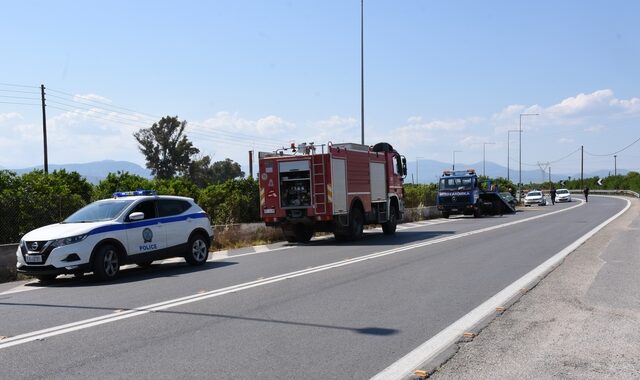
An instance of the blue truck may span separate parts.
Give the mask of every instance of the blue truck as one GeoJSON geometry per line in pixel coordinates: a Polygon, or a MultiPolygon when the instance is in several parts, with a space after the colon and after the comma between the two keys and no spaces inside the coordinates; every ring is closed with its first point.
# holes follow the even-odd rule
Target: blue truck
{"type": "Polygon", "coordinates": [[[443,217],[448,219],[450,215],[460,214],[478,217],[485,215],[499,215],[515,212],[515,204],[509,201],[506,195],[502,195],[497,187],[491,184],[491,181],[480,181],[474,169],[469,169],[462,171],[453,171],[445,170],[439,181],[438,191],[436,199],[437,208],[441,211],[443,217]]]}

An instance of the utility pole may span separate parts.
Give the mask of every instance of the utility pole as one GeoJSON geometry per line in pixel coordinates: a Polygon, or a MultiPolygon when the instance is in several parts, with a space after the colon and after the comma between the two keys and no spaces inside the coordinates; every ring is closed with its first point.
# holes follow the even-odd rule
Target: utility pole
{"type": "Polygon", "coordinates": [[[614,155],[614,176],[617,176],[617,155],[614,155]]]}
{"type": "Polygon", "coordinates": [[[253,178],[253,150],[249,150],[249,178],[253,178]]]}
{"type": "Polygon", "coordinates": [[[550,165],[548,169],[549,175],[549,181],[552,186],[551,173],[551,167],[550,165]]]}
{"type": "Polygon", "coordinates": [[[365,144],[364,135],[364,47],[363,49],[364,41],[363,35],[364,31],[363,25],[364,9],[364,0],[361,0],[361,144],[363,145],[365,144]]]}
{"type": "Polygon", "coordinates": [[[581,147],[581,174],[580,183],[581,189],[584,189],[583,182],[584,164],[584,148],[582,144],[581,147]]]}
{"type": "Polygon", "coordinates": [[[43,128],[43,132],[44,154],[44,170],[45,174],[48,174],[48,160],[47,137],[46,119],[45,100],[45,88],[43,84],[41,84],[41,102],[42,106],[43,128]]]}

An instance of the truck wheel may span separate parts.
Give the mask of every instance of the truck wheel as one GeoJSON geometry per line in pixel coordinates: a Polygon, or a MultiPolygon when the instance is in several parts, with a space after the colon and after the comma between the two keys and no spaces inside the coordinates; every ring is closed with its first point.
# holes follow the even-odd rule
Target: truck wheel
{"type": "Polygon", "coordinates": [[[349,236],[351,240],[360,240],[362,236],[364,224],[364,217],[362,211],[357,207],[352,209],[350,218],[349,229],[349,236]]]}
{"type": "Polygon", "coordinates": [[[481,207],[476,207],[473,213],[473,216],[476,218],[480,218],[482,215],[482,211],[481,207]]]}
{"type": "Polygon", "coordinates": [[[397,212],[395,207],[391,207],[390,211],[389,219],[386,223],[382,223],[382,229],[384,234],[389,235],[395,234],[396,229],[397,225],[397,212]]]}
{"type": "Polygon", "coordinates": [[[306,243],[310,241],[314,233],[313,228],[310,226],[306,226],[302,224],[298,224],[296,228],[295,229],[295,234],[297,242],[304,243],[306,243]]]}
{"type": "Polygon", "coordinates": [[[292,243],[298,242],[298,236],[296,233],[294,226],[287,224],[283,224],[281,228],[282,228],[282,231],[283,235],[287,242],[292,243]]]}
{"type": "Polygon", "coordinates": [[[196,234],[189,239],[187,250],[184,257],[186,262],[190,265],[195,266],[203,265],[207,261],[208,257],[209,246],[207,240],[200,234],[196,234]]]}
{"type": "Polygon", "coordinates": [[[101,281],[114,280],[119,273],[120,267],[120,263],[117,248],[109,243],[99,248],[94,257],[93,268],[94,275],[101,281]]]}
{"type": "Polygon", "coordinates": [[[446,211],[442,211],[442,217],[448,219],[450,217],[450,213],[446,211]]]}

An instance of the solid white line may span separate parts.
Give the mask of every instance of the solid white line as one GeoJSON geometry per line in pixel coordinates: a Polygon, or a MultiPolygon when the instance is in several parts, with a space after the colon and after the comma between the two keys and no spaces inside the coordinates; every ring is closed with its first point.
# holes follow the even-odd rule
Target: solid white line
{"type": "MultiPolygon", "coordinates": [[[[529,221],[581,206],[580,204],[575,206],[550,213],[511,222],[432,240],[407,245],[355,258],[322,265],[237,285],[179,298],[124,311],[116,314],[110,314],[23,334],[8,338],[0,341],[0,349],[6,348],[30,342],[36,340],[63,334],[142,315],[155,311],[167,309],[219,296],[307,275],[341,267],[369,260],[436,244],[490,231],[529,221]]],[[[227,257],[230,258],[260,254],[254,252],[251,253],[227,257]]],[[[293,248],[294,247],[282,247],[271,251],[293,248]]]]}
{"type": "MultiPolygon", "coordinates": [[[[469,331],[476,324],[495,313],[497,307],[502,306],[529,284],[541,276],[551,268],[560,263],[568,255],[595,234],[630,208],[631,202],[627,199],[627,204],[625,208],[590,231],[537,267],[517,280],[458,320],[376,375],[370,380],[384,380],[403,379],[411,375],[418,366],[435,358],[460,339],[465,331],[469,331]]],[[[541,216],[537,216],[530,219],[536,219],[541,216]]]]}

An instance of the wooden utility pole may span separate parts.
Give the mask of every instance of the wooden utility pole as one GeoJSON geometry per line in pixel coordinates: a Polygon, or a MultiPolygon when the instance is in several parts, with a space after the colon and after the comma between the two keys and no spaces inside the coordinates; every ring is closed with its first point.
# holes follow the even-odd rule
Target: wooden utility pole
{"type": "Polygon", "coordinates": [[[253,178],[253,150],[249,150],[249,178],[253,178]]]}

